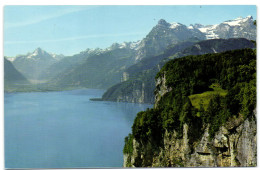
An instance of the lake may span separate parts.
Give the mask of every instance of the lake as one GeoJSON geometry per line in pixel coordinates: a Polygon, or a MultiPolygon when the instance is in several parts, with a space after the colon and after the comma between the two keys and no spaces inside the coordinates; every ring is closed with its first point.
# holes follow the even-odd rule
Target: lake
{"type": "Polygon", "coordinates": [[[105,90],[89,89],[55,92],[42,92],[20,93],[5,93],[4,104],[5,108],[4,110],[5,114],[4,118],[5,122],[5,168],[81,168],[85,167],[89,168],[94,167],[122,167],[123,163],[123,153],[124,139],[131,131],[131,127],[135,117],[138,112],[146,109],[152,107],[152,105],[146,104],[122,103],[103,101],[90,101],[89,98],[100,98],[105,90]]]}

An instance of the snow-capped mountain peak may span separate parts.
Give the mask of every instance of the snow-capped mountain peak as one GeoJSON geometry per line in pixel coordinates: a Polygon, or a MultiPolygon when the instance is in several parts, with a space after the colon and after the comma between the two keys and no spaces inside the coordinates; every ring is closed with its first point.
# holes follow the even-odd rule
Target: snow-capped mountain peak
{"type": "Polygon", "coordinates": [[[12,62],[15,60],[15,57],[5,57],[6,59],[12,62]]]}
{"type": "Polygon", "coordinates": [[[241,24],[242,23],[247,22],[249,20],[253,20],[253,17],[249,15],[250,16],[244,17],[246,18],[239,17],[233,20],[229,20],[222,23],[224,24],[228,24],[230,26],[240,26],[241,24]]]}
{"type": "Polygon", "coordinates": [[[170,24],[170,28],[173,29],[175,29],[177,27],[182,25],[182,24],[175,22],[174,22],[170,24]]]}
{"type": "Polygon", "coordinates": [[[42,54],[47,53],[45,51],[40,48],[37,48],[34,52],[28,55],[27,58],[29,59],[42,54]]]}
{"type": "Polygon", "coordinates": [[[190,29],[194,29],[194,27],[195,26],[191,25],[186,28],[190,29]]]}
{"type": "Polygon", "coordinates": [[[253,24],[253,17],[249,15],[250,16],[244,17],[246,18],[240,17],[236,18],[236,19],[225,21],[222,23],[214,25],[210,25],[204,26],[200,24],[196,24],[193,26],[206,35],[206,39],[228,38],[237,38],[242,37],[250,39],[255,39],[256,30],[254,25],[253,24]]]}
{"type": "Polygon", "coordinates": [[[198,28],[201,32],[206,34],[206,39],[216,39],[220,37],[218,35],[214,33],[214,31],[218,25],[208,25],[203,27],[202,25],[200,28],[198,28]]]}
{"type": "Polygon", "coordinates": [[[133,42],[128,42],[118,43],[114,43],[109,47],[104,50],[111,50],[119,48],[120,49],[126,48],[136,50],[138,49],[141,42],[140,39],[139,41],[133,42]]]}

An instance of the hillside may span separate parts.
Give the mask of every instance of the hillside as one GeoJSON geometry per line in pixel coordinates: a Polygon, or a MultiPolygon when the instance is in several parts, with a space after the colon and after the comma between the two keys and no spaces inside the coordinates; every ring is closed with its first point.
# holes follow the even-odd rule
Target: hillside
{"type": "Polygon", "coordinates": [[[15,68],[12,63],[5,58],[4,59],[4,81],[5,89],[7,89],[11,87],[16,86],[30,84],[28,80],[18,71],[15,68]]]}
{"type": "Polygon", "coordinates": [[[120,82],[121,76],[125,68],[126,68],[133,64],[134,62],[133,58],[135,54],[135,50],[128,48],[120,48],[116,45],[112,45],[111,49],[105,51],[91,56],[77,66],[58,75],[52,79],[49,83],[51,85],[63,88],[66,87],[77,87],[98,88],[102,88],[106,89],[119,82],[120,82]]]}
{"type": "Polygon", "coordinates": [[[98,54],[103,51],[100,49],[86,49],[86,50],[72,56],[65,57],[56,62],[49,66],[47,70],[42,71],[40,75],[39,76],[40,79],[50,80],[64,73],[65,72],[70,72],[70,70],[74,69],[81,65],[84,61],[85,62],[88,57],[98,54]]]}
{"type": "Polygon", "coordinates": [[[247,48],[255,48],[254,43],[246,39],[242,38],[236,38],[238,39],[231,38],[233,39],[216,39],[200,41],[188,41],[174,45],[170,46],[160,55],[142,59],[140,62],[129,67],[124,73],[127,77],[124,82],[122,82],[112,87],[105,92],[103,96],[103,100],[114,101],[132,102],[143,103],[154,103],[154,97],[155,83],[154,78],[156,74],[165,63],[170,59],[178,58],[189,55],[198,55],[210,53],[217,53],[226,51],[231,50],[247,48]]]}
{"type": "Polygon", "coordinates": [[[132,127],[132,134],[125,138],[124,157],[124,167],[211,167],[222,166],[226,167],[233,166],[256,166],[256,68],[256,50],[248,49],[241,49],[222,53],[183,57],[167,62],[156,77],[156,98],[154,107],[143,112],[139,112],[132,127]],[[197,98],[201,98],[198,106],[190,99],[197,93],[197,98]],[[202,98],[210,92],[212,96],[207,104],[208,98],[202,98]]]}

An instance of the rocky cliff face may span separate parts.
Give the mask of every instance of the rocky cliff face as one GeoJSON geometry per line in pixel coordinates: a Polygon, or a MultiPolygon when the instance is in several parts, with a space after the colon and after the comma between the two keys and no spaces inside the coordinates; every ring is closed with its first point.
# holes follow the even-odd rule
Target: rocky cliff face
{"type": "Polygon", "coordinates": [[[154,96],[149,94],[151,94],[153,93],[149,90],[153,89],[149,83],[145,83],[139,80],[130,81],[132,80],[125,82],[123,82],[112,87],[107,91],[106,91],[102,97],[103,100],[107,100],[111,101],[120,102],[140,103],[153,103],[154,101],[154,96]]]}
{"type": "Polygon", "coordinates": [[[257,127],[255,114],[254,116],[245,120],[240,116],[231,118],[225,125],[220,127],[219,131],[216,132],[214,137],[210,138],[208,125],[205,125],[205,129],[201,138],[196,142],[190,143],[189,129],[190,127],[186,124],[183,125],[183,133],[181,138],[178,136],[176,131],[166,131],[163,140],[163,147],[154,152],[151,151],[152,144],[150,143],[144,146],[133,139],[133,152],[131,155],[127,154],[124,155],[124,167],[242,167],[257,166],[257,146],[256,135],[257,127]]]}
{"type": "Polygon", "coordinates": [[[133,86],[134,90],[130,93],[127,95],[123,95],[117,96],[117,102],[123,102],[140,103],[144,103],[144,96],[145,98],[144,93],[145,87],[144,83],[133,83],[133,86]]]}
{"type": "Polygon", "coordinates": [[[192,145],[189,144],[189,138],[188,134],[189,126],[185,124],[183,127],[183,138],[178,138],[175,132],[165,132],[164,139],[164,148],[161,148],[159,154],[153,157],[151,161],[153,167],[160,166],[166,167],[171,166],[198,167],[227,167],[242,166],[240,167],[256,166],[257,162],[256,153],[257,155],[256,140],[256,121],[254,118],[243,120],[239,118],[234,118],[228,122],[226,126],[222,126],[212,139],[209,137],[208,126],[205,130],[201,139],[196,143],[192,145]]]}
{"type": "Polygon", "coordinates": [[[155,93],[155,107],[157,106],[158,102],[162,96],[168,92],[169,92],[173,89],[171,87],[167,87],[166,84],[166,80],[165,73],[163,76],[158,78],[156,82],[156,88],[157,86],[155,93]]]}

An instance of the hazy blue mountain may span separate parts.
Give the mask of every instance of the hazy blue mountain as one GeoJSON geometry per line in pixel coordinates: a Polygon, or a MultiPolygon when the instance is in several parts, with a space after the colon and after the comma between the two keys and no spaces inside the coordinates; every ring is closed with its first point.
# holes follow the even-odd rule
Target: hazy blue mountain
{"type": "Polygon", "coordinates": [[[117,83],[120,82],[121,76],[124,70],[134,63],[134,57],[136,53],[136,50],[129,46],[122,44],[114,44],[108,48],[90,56],[83,62],[76,67],[69,69],[53,78],[49,83],[54,86],[63,87],[78,87],[99,88],[108,88],[117,83]]]}
{"type": "Polygon", "coordinates": [[[26,84],[29,84],[29,81],[14,67],[12,63],[5,58],[4,59],[4,82],[5,86],[19,85],[24,84],[22,85],[26,84]]]}
{"type": "Polygon", "coordinates": [[[64,73],[65,72],[69,72],[73,69],[79,66],[86,61],[86,59],[90,56],[97,55],[104,51],[103,50],[98,48],[96,49],[86,49],[86,50],[72,56],[64,57],[58,61],[49,66],[48,69],[44,70],[39,76],[41,80],[42,79],[50,80],[59,75],[64,73]]]}
{"type": "Polygon", "coordinates": [[[45,51],[40,48],[37,48],[33,53],[29,53],[26,55],[22,55],[16,56],[13,62],[12,62],[16,69],[22,73],[27,79],[32,80],[40,80],[40,75],[41,75],[43,71],[47,70],[49,67],[50,66],[62,58],[63,58],[62,55],[59,55],[51,54],[45,51]]]}

